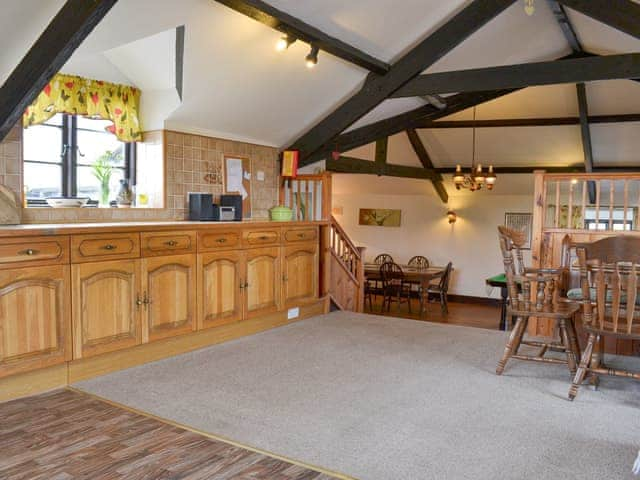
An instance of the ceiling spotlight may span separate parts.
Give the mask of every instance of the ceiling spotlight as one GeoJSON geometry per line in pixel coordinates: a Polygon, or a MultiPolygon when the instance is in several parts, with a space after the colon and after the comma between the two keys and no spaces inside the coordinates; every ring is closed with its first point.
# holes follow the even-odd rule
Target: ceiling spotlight
{"type": "Polygon", "coordinates": [[[311,69],[315,67],[315,66],[318,62],[318,58],[319,48],[316,46],[312,46],[311,49],[310,53],[306,56],[306,64],[307,68],[311,69]]]}
{"type": "Polygon", "coordinates": [[[296,41],[296,38],[292,36],[285,34],[278,40],[275,47],[277,52],[282,52],[286,50],[292,44],[296,41]]]}

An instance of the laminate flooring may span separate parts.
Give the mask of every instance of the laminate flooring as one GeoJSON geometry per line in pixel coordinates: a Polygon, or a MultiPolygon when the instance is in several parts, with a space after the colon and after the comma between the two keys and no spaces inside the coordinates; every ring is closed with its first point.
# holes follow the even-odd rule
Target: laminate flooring
{"type": "Polygon", "coordinates": [[[5,480],[43,480],[100,479],[155,480],[175,479],[240,480],[328,480],[334,477],[275,458],[201,435],[155,419],[110,404],[88,395],[65,389],[0,404],[0,479],[5,480]]]}

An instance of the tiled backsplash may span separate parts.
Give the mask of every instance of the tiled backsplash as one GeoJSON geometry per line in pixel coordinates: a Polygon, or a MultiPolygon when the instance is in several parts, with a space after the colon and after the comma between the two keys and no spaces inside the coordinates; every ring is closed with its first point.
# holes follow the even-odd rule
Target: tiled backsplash
{"type": "MultiPolygon", "coordinates": [[[[27,208],[23,209],[22,222],[27,223],[89,222],[161,220],[185,220],[187,215],[187,192],[211,192],[215,197],[223,193],[222,172],[223,159],[225,155],[237,155],[250,158],[253,175],[251,185],[252,218],[268,218],[268,210],[277,204],[278,190],[278,154],[276,148],[203,136],[170,131],[165,131],[166,139],[166,200],[164,209],[140,209],[94,208],[73,209],[27,208]],[[257,181],[257,171],[264,171],[264,181],[257,181]]],[[[17,125],[0,145],[0,182],[14,191],[22,199],[22,129],[17,125]]],[[[149,132],[150,136],[156,135],[160,137],[163,132],[149,132]]]]}

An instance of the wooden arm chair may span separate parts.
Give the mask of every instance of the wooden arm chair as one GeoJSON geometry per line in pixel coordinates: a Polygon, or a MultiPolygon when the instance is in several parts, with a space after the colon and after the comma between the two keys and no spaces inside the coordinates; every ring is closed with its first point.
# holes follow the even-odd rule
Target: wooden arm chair
{"type": "Polygon", "coordinates": [[[429,261],[426,257],[418,255],[419,256],[414,256],[408,261],[408,265],[411,266],[418,268],[427,268],[431,265],[429,261]]]}
{"type": "Polygon", "coordinates": [[[638,292],[640,285],[640,238],[628,236],[617,236],[608,238],[578,247],[577,252],[580,265],[580,273],[582,296],[583,327],[589,336],[579,367],[569,391],[569,400],[574,399],[580,386],[588,375],[592,376],[593,383],[597,386],[597,374],[627,377],[640,380],[640,373],[604,367],[599,348],[602,337],[607,336],[621,339],[640,340],[640,296],[638,292]]]}
{"type": "Polygon", "coordinates": [[[377,265],[381,265],[388,262],[392,262],[393,263],[394,261],[391,255],[384,253],[375,257],[374,262],[377,265]]]}
{"type": "Polygon", "coordinates": [[[411,303],[410,299],[411,293],[411,287],[405,280],[405,275],[400,266],[392,262],[385,262],[380,267],[380,275],[382,279],[384,297],[382,307],[383,312],[386,304],[387,312],[390,311],[391,303],[395,301],[398,305],[398,312],[402,303],[407,303],[409,312],[411,312],[411,303]]]}
{"type": "Polygon", "coordinates": [[[509,359],[514,359],[539,362],[550,364],[567,364],[571,373],[575,373],[580,353],[574,321],[574,315],[580,308],[579,304],[559,298],[558,289],[565,269],[538,269],[526,268],[523,261],[522,248],[526,240],[523,233],[500,226],[498,230],[507,283],[508,294],[507,317],[515,316],[517,320],[505,347],[504,353],[496,369],[496,374],[501,375],[509,359]],[[523,340],[529,317],[547,318],[556,320],[559,332],[560,341],[550,342],[523,340]],[[521,344],[539,348],[537,355],[526,355],[518,353],[521,344]],[[564,352],[566,359],[545,356],[548,351],[564,352]]]}

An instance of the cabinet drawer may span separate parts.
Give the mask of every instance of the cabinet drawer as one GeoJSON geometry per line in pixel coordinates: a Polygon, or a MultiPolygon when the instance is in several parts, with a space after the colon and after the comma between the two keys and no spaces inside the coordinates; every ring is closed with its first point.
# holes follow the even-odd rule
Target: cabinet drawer
{"type": "Polygon", "coordinates": [[[72,263],[76,263],[116,259],[136,258],[140,256],[140,245],[139,234],[136,233],[132,234],[126,233],[124,234],[104,234],[82,235],[72,236],[71,243],[71,257],[72,263]]]}
{"type": "Polygon", "coordinates": [[[312,241],[317,239],[318,235],[318,231],[317,227],[309,227],[307,228],[288,228],[284,230],[284,238],[287,243],[293,242],[312,241]]]}
{"type": "Polygon", "coordinates": [[[205,252],[210,251],[216,251],[226,249],[240,248],[241,240],[241,231],[213,231],[205,232],[207,231],[199,233],[198,247],[199,251],[205,252]]]}
{"type": "Polygon", "coordinates": [[[20,266],[40,266],[69,263],[69,236],[57,236],[53,237],[43,236],[41,237],[20,237],[4,239],[0,239],[0,269],[13,268],[20,266]]]}
{"type": "Polygon", "coordinates": [[[141,233],[141,250],[144,257],[175,254],[194,253],[196,250],[196,233],[191,232],[145,232],[141,233]]]}
{"type": "Polygon", "coordinates": [[[244,232],[244,238],[243,238],[245,246],[256,246],[271,245],[278,244],[280,240],[280,231],[276,229],[270,230],[250,230],[244,232]]]}

